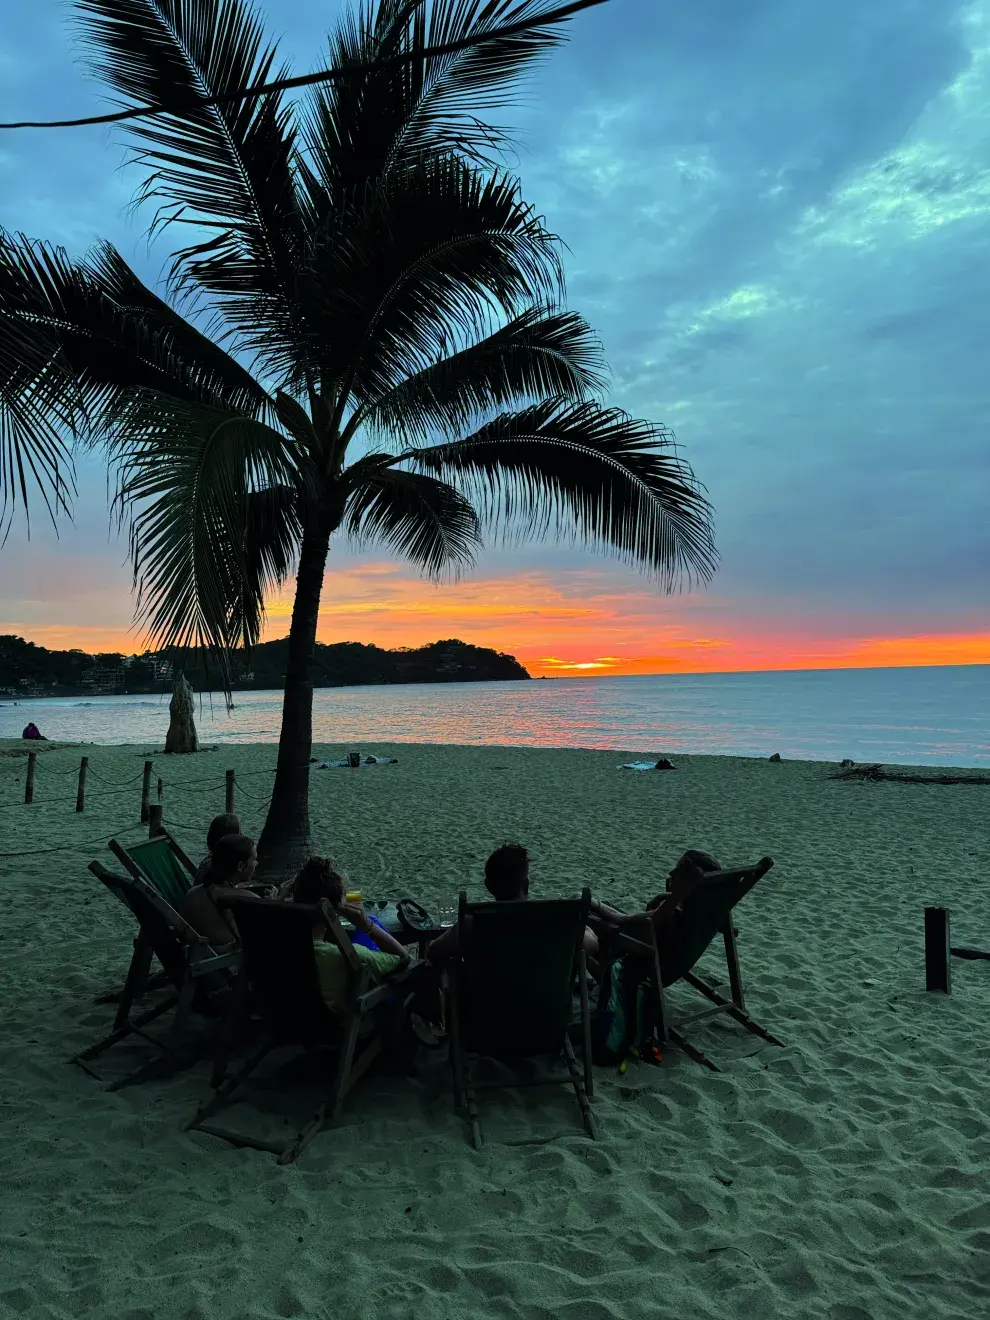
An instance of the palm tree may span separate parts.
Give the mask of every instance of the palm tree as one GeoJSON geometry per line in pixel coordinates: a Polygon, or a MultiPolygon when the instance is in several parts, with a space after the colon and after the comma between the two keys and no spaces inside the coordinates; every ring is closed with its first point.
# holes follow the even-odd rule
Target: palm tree
{"type": "Polygon", "coordinates": [[[22,236],[0,235],[0,474],[6,495],[25,502],[32,479],[42,487],[54,513],[70,501],[65,437],[103,446],[117,476],[117,510],[129,523],[139,618],[157,647],[207,647],[224,674],[231,649],[258,641],[268,596],[295,573],[278,767],[259,852],[267,873],[286,874],[309,852],[308,788],[312,730],[312,662],[329,544],[337,536],[381,543],[437,580],[469,567],[487,529],[537,537],[563,530],[652,573],[664,590],[710,575],[715,563],[709,507],[667,430],[600,403],[606,379],[599,346],[587,323],[564,307],[560,246],[498,163],[505,136],[482,117],[505,101],[519,73],[560,39],[553,26],[499,38],[499,23],[549,12],[552,0],[381,0],[373,10],[341,19],[329,42],[332,67],[412,53],[413,61],[351,75],[292,104],[275,93],[249,101],[189,106],[190,95],[213,96],[278,75],[277,54],[245,0],[79,0],[89,60],[128,105],[186,95],[186,108],[130,127],[146,177],[138,199],[158,204],[153,230],[180,223],[187,241],[170,259],[167,302],[143,284],[113,247],[102,243],[81,260],[22,236]],[[430,56],[425,47],[480,32],[492,39],[451,56],[430,56]]]}

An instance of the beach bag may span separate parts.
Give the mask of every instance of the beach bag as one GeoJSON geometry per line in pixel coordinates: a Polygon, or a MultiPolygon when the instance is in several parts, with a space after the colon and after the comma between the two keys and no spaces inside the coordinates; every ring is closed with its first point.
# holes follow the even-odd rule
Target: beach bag
{"type": "Polygon", "coordinates": [[[657,1017],[654,990],[641,977],[633,966],[627,965],[620,959],[606,967],[601,982],[597,1007],[592,1017],[592,1058],[596,1065],[618,1064],[633,1054],[647,1053],[654,1042],[657,1017]]]}

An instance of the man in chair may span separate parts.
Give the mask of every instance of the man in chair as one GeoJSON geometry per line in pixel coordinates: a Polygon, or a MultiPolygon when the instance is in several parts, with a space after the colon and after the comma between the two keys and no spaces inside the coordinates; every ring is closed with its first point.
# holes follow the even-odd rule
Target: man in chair
{"type": "MultiPolygon", "coordinates": [[[[529,898],[529,857],[526,849],[520,844],[506,843],[491,853],[485,865],[485,887],[496,902],[518,902],[529,898]]],[[[456,923],[426,947],[426,958],[435,965],[442,964],[456,952],[458,947],[458,925],[456,923]]],[[[594,955],[598,950],[598,939],[590,929],[586,929],[582,945],[587,954],[594,955]]]]}
{"type": "Polygon", "coordinates": [[[623,913],[596,900],[592,900],[591,909],[593,915],[614,926],[628,926],[651,921],[658,937],[674,923],[686,900],[701,881],[703,875],[722,870],[720,863],[707,852],[692,849],[682,854],[668,875],[665,892],[657,895],[646,906],[645,912],[623,913]]]}

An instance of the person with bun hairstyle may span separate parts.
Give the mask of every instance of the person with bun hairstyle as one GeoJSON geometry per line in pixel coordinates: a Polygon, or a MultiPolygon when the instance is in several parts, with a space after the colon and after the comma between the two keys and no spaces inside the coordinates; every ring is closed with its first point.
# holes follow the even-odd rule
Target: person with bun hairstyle
{"type": "Polygon", "coordinates": [[[257,847],[254,840],[241,834],[229,834],[216,841],[211,851],[209,868],[185,896],[179,913],[215,948],[229,945],[239,938],[234,916],[228,911],[221,911],[214,901],[214,894],[221,889],[243,887],[251,882],[257,866],[257,847]]]}
{"type": "Polygon", "coordinates": [[[240,818],[235,814],[229,813],[215,816],[209,826],[206,840],[207,848],[206,855],[197,869],[196,881],[201,883],[211,867],[213,850],[219,841],[226,836],[242,834],[240,818]]]}
{"type": "MultiPolygon", "coordinates": [[[[345,883],[329,858],[311,857],[297,876],[291,892],[291,901],[303,905],[315,907],[323,901],[327,902],[340,918],[351,923],[354,929],[350,937],[355,951],[373,981],[379,984],[411,962],[409,951],[378,923],[373,921],[359,904],[345,903],[345,883]]],[[[340,950],[331,935],[324,914],[318,910],[314,923],[313,936],[317,970],[323,1000],[332,1011],[339,1012],[345,1007],[348,988],[348,969],[340,950]]]]}

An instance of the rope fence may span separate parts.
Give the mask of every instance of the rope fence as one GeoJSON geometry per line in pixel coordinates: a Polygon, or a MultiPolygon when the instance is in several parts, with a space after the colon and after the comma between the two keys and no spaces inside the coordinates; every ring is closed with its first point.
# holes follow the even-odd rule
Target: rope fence
{"type": "MultiPolygon", "coordinates": [[[[182,794],[194,793],[202,798],[204,785],[219,789],[217,777],[206,776],[191,780],[166,780],[163,775],[155,775],[153,759],[146,760],[141,772],[122,780],[113,780],[91,769],[87,755],[81,758],[79,768],[69,770],[40,765],[42,784],[50,776],[56,779],[73,778],[76,782],[75,796],[35,798],[39,775],[39,753],[27,753],[27,768],[23,803],[1,803],[0,811],[10,811],[25,807],[74,802],[76,814],[85,812],[87,802],[100,799],[114,799],[137,795],[134,786],[140,782],[140,825],[148,826],[152,837],[162,825],[182,829],[187,824],[164,819],[165,803],[182,794]],[[90,777],[106,787],[93,792],[87,787],[90,777]]],[[[243,787],[242,779],[270,778],[276,774],[276,768],[238,773],[228,768],[224,774],[224,809],[227,814],[235,813],[237,798],[241,797],[264,808],[271,802],[274,791],[259,793],[243,787]]],[[[44,855],[93,846],[106,840],[102,838],[97,840],[75,840],[54,847],[11,852],[0,852],[0,859],[44,855]]],[[[140,828],[137,824],[126,823],[110,832],[116,836],[140,828]]],[[[311,763],[293,769],[311,768],[311,763]]]]}
{"type": "MultiPolygon", "coordinates": [[[[106,843],[107,837],[120,837],[146,826],[149,838],[161,833],[163,827],[182,830],[188,827],[189,821],[179,822],[164,816],[165,802],[172,802],[174,796],[193,791],[203,798],[203,785],[219,790],[218,778],[211,776],[174,782],[154,773],[154,760],[145,760],[142,772],[122,780],[112,780],[90,768],[88,756],[82,756],[78,769],[65,770],[42,765],[42,783],[50,776],[57,779],[72,778],[76,780],[76,796],[35,798],[39,766],[39,754],[31,751],[27,756],[27,770],[23,803],[0,803],[0,811],[12,811],[32,806],[74,802],[76,813],[84,813],[87,801],[138,795],[133,787],[140,781],[140,824],[125,822],[96,839],[74,840],[51,847],[5,852],[0,852],[0,860],[47,855],[99,846],[106,843]],[[86,790],[89,776],[110,787],[93,792],[86,790]]],[[[272,778],[277,772],[275,767],[265,770],[238,772],[231,768],[224,771],[224,809],[227,814],[235,813],[237,798],[242,797],[252,804],[251,813],[268,808],[275,791],[258,793],[243,787],[242,779],[272,778]]],[[[290,770],[311,769],[315,761],[310,761],[304,766],[293,766],[290,770]]],[[[136,843],[139,839],[129,838],[128,843],[136,843]]]]}

